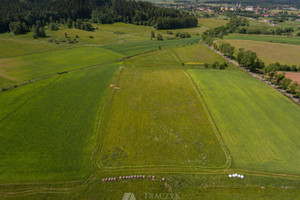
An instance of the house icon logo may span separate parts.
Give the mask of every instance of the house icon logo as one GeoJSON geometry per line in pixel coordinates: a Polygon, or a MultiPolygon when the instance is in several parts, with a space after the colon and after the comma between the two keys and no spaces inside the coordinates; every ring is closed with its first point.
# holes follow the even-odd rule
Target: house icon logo
{"type": "Polygon", "coordinates": [[[136,200],[134,193],[124,193],[122,200],[136,200]]]}

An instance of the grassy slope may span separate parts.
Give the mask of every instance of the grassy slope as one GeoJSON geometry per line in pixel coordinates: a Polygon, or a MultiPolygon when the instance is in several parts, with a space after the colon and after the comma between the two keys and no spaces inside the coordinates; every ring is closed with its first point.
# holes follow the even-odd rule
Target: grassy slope
{"type": "Polygon", "coordinates": [[[1,59],[2,65],[0,68],[5,77],[9,77],[13,80],[21,82],[24,81],[34,79],[58,72],[61,72],[67,70],[75,69],[92,65],[99,64],[117,59],[122,57],[122,55],[113,52],[102,48],[96,47],[80,47],[82,48],[63,49],[65,50],[53,51],[39,54],[35,54],[17,57],[5,59],[1,59]]]}
{"type": "Polygon", "coordinates": [[[230,40],[245,40],[258,41],[265,42],[282,43],[289,44],[300,45],[300,37],[294,37],[282,36],[264,35],[254,35],[236,34],[231,34],[223,37],[225,38],[223,39],[230,40]]]}
{"type": "Polygon", "coordinates": [[[0,182],[47,181],[73,180],[85,178],[90,172],[91,168],[90,158],[93,150],[95,135],[95,130],[106,91],[113,75],[118,66],[107,66],[94,69],[86,70],[55,77],[9,91],[0,93],[0,101],[5,103],[0,105],[5,114],[1,114],[0,125],[0,167],[1,173],[0,178],[0,182]]]}
{"type": "Polygon", "coordinates": [[[30,39],[24,39],[20,37],[10,37],[6,34],[1,34],[0,39],[0,59],[3,58],[8,58],[8,57],[24,55],[28,54],[44,52],[52,50],[56,50],[60,49],[60,47],[54,44],[49,43],[44,41],[37,41],[30,39]]]}
{"type": "Polygon", "coordinates": [[[236,70],[215,71],[211,70],[191,70],[190,73],[199,86],[200,90],[217,125],[234,159],[234,167],[238,168],[253,169],[263,171],[278,172],[282,173],[299,174],[300,156],[299,146],[297,142],[300,138],[300,126],[299,122],[300,118],[299,106],[290,102],[289,100],[273,89],[243,72],[236,70]]]}
{"type": "Polygon", "coordinates": [[[251,50],[257,53],[258,57],[262,59],[266,64],[272,63],[279,62],[282,64],[293,65],[298,65],[300,62],[299,51],[300,53],[300,46],[298,45],[279,44],[264,42],[253,41],[239,40],[227,40],[230,44],[236,47],[236,53],[239,48],[244,48],[247,50],[251,50]]]}
{"type": "Polygon", "coordinates": [[[182,62],[186,63],[189,62],[196,62],[207,63],[211,64],[216,61],[220,62],[224,62],[224,61],[223,57],[217,54],[213,53],[213,51],[209,49],[202,44],[196,44],[198,45],[193,45],[185,47],[175,49],[174,51],[176,56],[178,56],[182,62]]]}
{"type": "Polygon", "coordinates": [[[103,146],[100,157],[100,163],[107,167],[138,166],[196,166],[210,168],[226,166],[226,158],[216,136],[203,106],[202,99],[197,94],[192,83],[181,68],[181,63],[175,60],[171,52],[173,50],[165,50],[152,53],[134,58],[128,61],[124,67],[117,85],[121,90],[116,90],[112,98],[108,101],[109,106],[106,112],[105,119],[102,126],[106,136],[103,142],[103,146]]]}
{"type": "MultiPolygon", "coordinates": [[[[97,44],[89,44],[85,42],[80,42],[79,44],[73,45],[61,44],[47,49],[45,45],[50,45],[42,40],[34,40],[22,35],[13,37],[17,40],[10,39],[3,51],[0,51],[0,57],[7,56],[6,51],[9,52],[10,58],[4,58],[0,59],[1,64],[0,67],[0,88],[10,87],[14,84],[50,75],[51,74],[68,70],[76,69],[92,65],[104,63],[109,61],[113,61],[124,57],[142,53],[149,51],[158,49],[159,46],[166,48],[174,46],[181,46],[187,44],[199,42],[199,38],[195,38],[176,40],[170,40],[160,41],[147,39],[142,41],[109,43],[110,44],[103,43],[103,47],[94,46],[97,44]],[[16,48],[22,45],[24,42],[36,47],[36,49],[31,51],[29,50],[23,51],[21,47],[20,52],[14,52],[9,48],[13,47],[16,48]],[[39,50],[43,53],[34,52],[39,50]],[[30,54],[28,55],[19,56],[23,54],[30,54]],[[50,52],[43,52],[47,50],[50,52]]],[[[73,29],[67,29],[60,32],[68,31],[72,31],[82,37],[82,34],[90,34],[89,32],[73,29]]],[[[110,31],[108,33],[111,39],[118,40],[118,35],[110,31]]],[[[0,35],[4,38],[8,36],[5,35],[0,35]]],[[[130,30],[127,24],[125,24],[128,30],[130,30]]],[[[58,34],[59,30],[54,33],[58,34]]]]}

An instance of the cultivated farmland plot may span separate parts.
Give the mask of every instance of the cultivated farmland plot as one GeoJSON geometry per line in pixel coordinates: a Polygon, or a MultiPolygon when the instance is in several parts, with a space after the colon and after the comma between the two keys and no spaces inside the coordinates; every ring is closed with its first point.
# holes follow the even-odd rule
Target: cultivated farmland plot
{"type": "Polygon", "coordinates": [[[79,43],[73,46],[66,44],[59,46],[51,45],[42,39],[32,40],[30,35],[11,37],[17,40],[2,36],[6,48],[0,49],[0,87],[10,87],[36,78],[36,82],[16,87],[0,93],[0,198],[29,199],[121,199],[124,193],[133,192],[137,199],[145,199],[145,193],[178,193],[182,199],[232,199],[232,195],[241,199],[255,199],[260,197],[285,199],[295,199],[299,196],[300,136],[300,108],[284,96],[260,81],[231,65],[226,70],[212,69],[191,69],[189,63],[204,63],[225,62],[224,58],[198,42],[200,37],[195,37],[196,31],[227,22],[214,19],[202,19],[203,26],[187,30],[194,36],[189,39],[161,41],[150,40],[149,27],[131,25],[122,23],[100,26],[102,31],[89,32],[73,29],[49,31],[53,37],[63,37],[66,31],[71,38],[79,34],[79,43]],[[129,177],[142,174],[147,178],[119,179],[120,175],[129,177]],[[232,179],[227,176],[234,173],[243,174],[244,178],[232,179]],[[23,43],[33,45],[31,49],[19,48],[23,43]],[[113,181],[102,181],[110,177],[114,177],[113,181]],[[94,40],[87,38],[93,34],[94,40]]]}
{"type": "Polygon", "coordinates": [[[293,103],[281,94],[260,81],[241,71],[237,70],[226,70],[222,71],[204,70],[190,70],[189,72],[198,85],[205,101],[213,117],[234,159],[234,163],[233,167],[244,169],[253,169],[261,171],[275,172],[295,174],[299,174],[300,154],[298,142],[300,138],[300,117],[299,106],[293,103]]]}
{"type": "Polygon", "coordinates": [[[154,166],[158,167],[171,166],[196,166],[210,168],[216,168],[225,167],[227,163],[225,153],[224,153],[216,135],[216,131],[205,110],[202,98],[197,95],[197,91],[183,70],[176,70],[168,69],[164,70],[125,66],[119,78],[120,80],[117,85],[120,89],[114,93],[108,109],[103,131],[105,136],[99,160],[100,165],[106,167],[141,167],[154,166]]]}
{"type": "Polygon", "coordinates": [[[0,119],[0,153],[1,157],[0,162],[0,182],[4,183],[19,182],[27,182],[66,181],[82,179],[87,177],[91,169],[90,159],[93,149],[95,137],[95,130],[98,124],[98,119],[101,112],[102,106],[107,89],[112,77],[118,66],[106,66],[95,69],[76,72],[62,76],[58,76],[9,91],[0,93],[0,108],[1,112],[0,119]]]}

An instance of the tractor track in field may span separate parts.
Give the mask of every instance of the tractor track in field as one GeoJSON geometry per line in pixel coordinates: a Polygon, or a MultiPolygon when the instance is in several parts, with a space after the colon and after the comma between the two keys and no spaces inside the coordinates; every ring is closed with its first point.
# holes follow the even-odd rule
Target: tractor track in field
{"type": "MultiPolygon", "coordinates": [[[[179,167],[177,171],[171,171],[167,169],[163,170],[160,168],[151,168],[153,169],[138,170],[134,169],[124,170],[125,169],[119,170],[101,170],[101,174],[104,172],[109,173],[109,176],[117,176],[130,175],[140,173],[153,174],[165,176],[166,175],[174,175],[178,174],[191,175],[222,175],[226,176],[231,173],[243,173],[246,179],[249,176],[274,177],[280,179],[288,179],[298,181],[300,181],[300,176],[296,175],[281,174],[256,171],[251,170],[233,169],[206,170],[202,171],[182,171],[179,167]]],[[[64,182],[67,187],[53,188],[52,185],[56,183],[47,183],[20,183],[19,186],[30,185],[34,186],[39,185],[38,187],[32,187],[18,190],[14,189],[9,190],[9,189],[4,190],[0,190],[0,197],[9,198],[22,197],[30,195],[43,194],[65,194],[73,192],[85,186],[94,180],[94,183],[101,182],[103,176],[97,177],[92,175],[86,179],[82,181],[76,181],[79,183],[74,186],[67,186],[69,184],[73,184],[76,182],[64,182]]],[[[215,186],[219,188],[224,186],[215,186]]],[[[17,186],[19,184],[12,184],[17,186]]],[[[105,184],[104,182],[100,184],[105,184]]],[[[119,179],[116,180],[119,181],[119,179]]]]}
{"type": "Polygon", "coordinates": [[[112,64],[124,61],[134,57],[142,55],[156,51],[159,51],[157,50],[150,50],[148,51],[147,51],[133,55],[124,57],[119,59],[114,60],[105,62],[103,63],[92,65],[87,66],[79,68],[68,70],[63,71],[51,74],[50,74],[40,77],[30,80],[19,83],[13,84],[15,85],[7,88],[2,88],[2,92],[0,90],[0,93],[14,89],[15,88],[16,88],[30,84],[43,80],[53,77],[62,75],[73,72],[84,70],[105,65],[112,64]]]}
{"type": "Polygon", "coordinates": [[[227,160],[226,167],[224,168],[228,168],[232,165],[233,161],[233,157],[230,152],[230,151],[223,138],[212,116],[212,115],[207,107],[203,97],[199,88],[195,82],[187,71],[185,71],[185,74],[190,81],[191,81],[193,86],[194,86],[195,91],[200,97],[203,101],[203,103],[201,103],[210,121],[214,130],[216,136],[219,141],[220,144],[226,157],[226,162],[227,160]]]}

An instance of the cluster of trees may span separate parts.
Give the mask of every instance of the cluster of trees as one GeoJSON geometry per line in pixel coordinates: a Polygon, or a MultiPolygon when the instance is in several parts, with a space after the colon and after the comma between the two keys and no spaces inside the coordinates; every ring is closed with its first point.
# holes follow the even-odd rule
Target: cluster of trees
{"type": "Polygon", "coordinates": [[[90,23],[82,23],[78,25],[78,19],[82,21],[89,21],[99,23],[106,23],[123,22],[141,25],[153,26],[157,29],[171,29],[193,27],[197,25],[197,18],[191,14],[178,11],[174,9],[158,7],[148,2],[129,0],[47,0],[28,0],[24,1],[16,0],[0,0],[0,32],[6,32],[12,30],[17,34],[25,33],[31,30],[33,25],[36,25],[36,21],[40,21],[43,26],[51,23],[51,27],[57,28],[57,24],[66,24],[70,27],[73,27],[85,30],[90,30],[91,28],[90,23]]]}
{"type": "Polygon", "coordinates": [[[240,48],[236,58],[239,64],[243,67],[244,67],[252,72],[255,72],[260,69],[263,69],[265,66],[264,62],[260,59],[258,58],[256,53],[250,50],[245,51],[245,50],[246,49],[240,48]]]}
{"type": "Polygon", "coordinates": [[[170,32],[169,30],[165,32],[170,35],[175,35],[176,38],[190,38],[191,37],[190,33],[186,32],[177,32],[174,34],[171,30],[170,32]]]}
{"type": "Polygon", "coordinates": [[[296,82],[292,82],[292,80],[288,78],[286,78],[284,73],[278,73],[278,66],[275,62],[275,64],[271,64],[267,66],[263,69],[264,74],[264,78],[265,78],[269,81],[274,84],[278,87],[280,87],[290,93],[294,95],[294,97],[299,98],[300,98],[300,85],[295,81],[296,82]]]}
{"type": "Polygon", "coordinates": [[[218,37],[222,37],[224,35],[228,35],[226,34],[232,33],[236,31],[238,27],[243,26],[249,26],[249,21],[246,19],[235,16],[233,16],[228,23],[224,26],[222,26],[204,31],[202,34],[202,38],[206,43],[207,44],[211,46],[212,45],[213,45],[214,38],[218,37]]]}
{"type": "Polygon", "coordinates": [[[177,32],[175,35],[176,38],[190,38],[191,37],[190,33],[186,32],[177,32]]]}
{"type": "Polygon", "coordinates": [[[87,22],[82,21],[84,20],[78,19],[75,21],[71,20],[73,19],[67,18],[67,20],[66,24],[68,27],[69,28],[73,28],[89,31],[93,31],[94,29],[94,28],[91,23],[87,22]]]}
{"type": "Polygon", "coordinates": [[[29,30],[29,29],[25,22],[15,21],[17,22],[13,22],[9,23],[9,28],[10,32],[12,32],[14,34],[23,34],[30,31],[29,30]]]}
{"type": "Polygon", "coordinates": [[[243,34],[256,34],[273,35],[291,35],[294,31],[294,29],[292,27],[286,28],[269,29],[267,28],[250,28],[242,27],[237,30],[238,33],[243,34]]]}
{"type": "Polygon", "coordinates": [[[184,13],[174,9],[158,7],[148,2],[144,2],[140,1],[136,2],[131,0],[111,0],[103,7],[98,7],[92,11],[91,16],[93,23],[105,23],[122,22],[135,24],[137,25],[154,26],[155,29],[172,29],[197,26],[197,18],[193,15],[186,13],[184,13]]]}
{"type": "Polygon", "coordinates": [[[205,68],[220,69],[226,69],[228,66],[227,62],[221,63],[220,63],[217,61],[216,61],[212,64],[205,63],[204,66],[205,68]]]}
{"type": "Polygon", "coordinates": [[[214,44],[214,48],[219,50],[220,51],[226,56],[230,58],[233,58],[235,47],[226,42],[223,42],[225,43],[221,43],[219,46],[216,44],[214,44]]]}
{"type": "MultiPolygon", "coordinates": [[[[169,35],[173,35],[176,37],[169,37],[167,36],[166,38],[167,40],[176,39],[190,38],[192,36],[187,32],[177,32],[174,34],[171,30],[170,32],[169,30],[165,32],[169,35]]],[[[155,36],[155,35],[154,31],[151,31],[151,40],[156,37],[157,41],[158,40],[164,40],[163,36],[161,34],[157,34],[157,36],[155,36]]]]}
{"type": "Polygon", "coordinates": [[[281,64],[278,62],[274,63],[272,63],[268,65],[268,68],[273,69],[276,71],[292,71],[296,72],[299,71],[300,73],[300,66],[297,67],[296,65],[288,66],[290,65],[281,64]]]}

